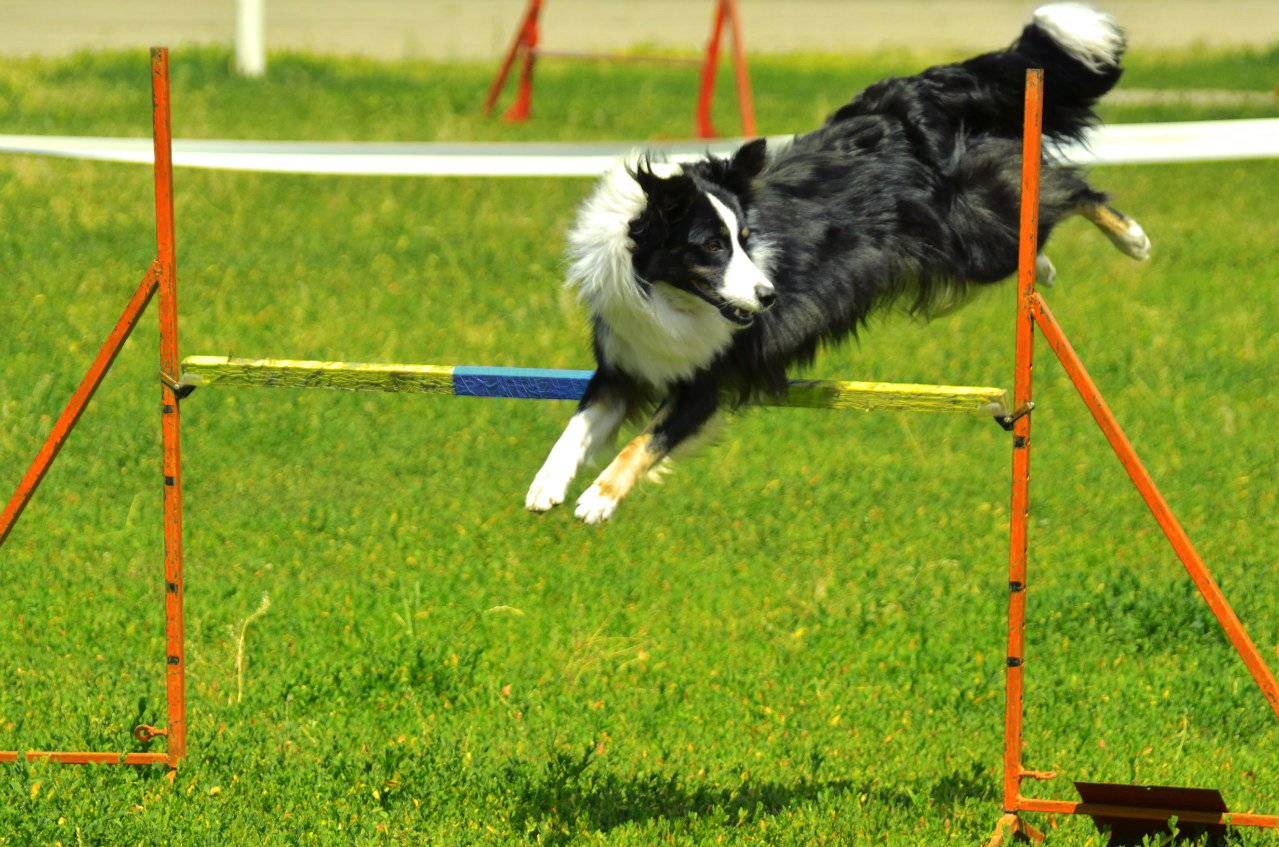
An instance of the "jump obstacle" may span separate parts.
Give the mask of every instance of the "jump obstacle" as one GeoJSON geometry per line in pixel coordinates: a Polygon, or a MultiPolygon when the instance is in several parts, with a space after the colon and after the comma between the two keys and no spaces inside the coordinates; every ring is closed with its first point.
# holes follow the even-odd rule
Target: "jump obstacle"
{"type": "MultiPolygon", "coordinates": [[[[1026,769],[1022,760],[1029,491],[1033,348],[1036,327],[1043,335],[1272,710],[1279,716],[1279,685],[1157,488],[1035,285],[1043,73],[1031,69],[1026,80],[1013,400],[1010,406],[999,388],[796,380],[785,405],[834,409],[948,411],[990,416],[1013,437],[1003,769],[1003,814],[988,847],[1016,834],[1039,842],[1044,836],[1023,819],[1026,813],[1079,814],[1102,820],[1162,826],[1175,817],[1181,824],[1279,828],[1279,816],[1200,803],[1204,790],[1117,785],[1089,786],[1090,801],[1053,800],[1023,796],[1022,781],[1052,779],[1056,774],[1026,769]]],[[[178,766],[187,751],[184,649],[180,405],[198,386],[320,387],[356,390],[411,391],[438,395],[535,399],[576,399],[585,387],[588,371],[454,366],[370,364],[193,356],[179,362],[168,60],[167,49],[154,48],[151,55],[157,255],[0,517],[0,546],[4,543],[149,301],[159,292],[161,410],[167,727],[138,726],[133,733],[140,743],[163,737],[166,752],[3,751],[0,761],[48,759],[56,762],[178,766]]]]}
{"type": "MultiPolygon", "coordinates": [[[[690,64],[697,64],[696,60],[661,57],[632,56],[624,54],[614,56],[577,52],[547,51],[539,48],[541,13],[546,0],[528,0],[514,38],[485,97],[483,108],[484,114],[491,114],[517,59],[521,60],[521,69],[514,102],[503,114],[503,119],[512,122],[526,121],[531,114],[534,69],[538,56],[690,64]]],[[[715,0],[711,33],[701,65],[700,84],[695,115],[696,136],[707,140],[719,136],[710,118],[721,49],[726,24],[730,32],[735,82],[743,134],[751,138],[757,134],[752,93],[745,56],[740,11],[736,0],[715,0]]]]}

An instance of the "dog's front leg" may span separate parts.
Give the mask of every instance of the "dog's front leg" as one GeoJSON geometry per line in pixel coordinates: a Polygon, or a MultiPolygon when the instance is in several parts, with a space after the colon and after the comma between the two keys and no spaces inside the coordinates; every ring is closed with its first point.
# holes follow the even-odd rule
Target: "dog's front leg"
{"type": "Polygon", "coordinates": [[[626,413],[626,400],[598,371],[590,382],[577,411],[571,419],[534,479],[526,495],[526,509],[537,512],[546,511],[563,502],[569,485],[583,463],[596,451],[613,441],[626,413]]]}
{"type": "Polygon", "coordinates": [[[577,501],[575,515],[589,525],[606,521],[639,480],[684,441],[702,429],[718,409],[718,387],[708,380],[676,390],[663,405],[649,428],[631,441],[626,446],[577,501]]]}

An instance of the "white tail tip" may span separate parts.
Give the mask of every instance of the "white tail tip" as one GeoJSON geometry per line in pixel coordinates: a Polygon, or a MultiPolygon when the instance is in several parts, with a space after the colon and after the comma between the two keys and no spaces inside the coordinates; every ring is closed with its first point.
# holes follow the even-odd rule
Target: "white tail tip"
{"type": "Polygon", "coordinates": [[[1111,16],[1081,3],[1061,2],[1041,6],[1033,13],[1033,22],[1066,52],[1091,70],[1097,72],[1118,66],[1125,47],[1124,33],[1111,16]]]}

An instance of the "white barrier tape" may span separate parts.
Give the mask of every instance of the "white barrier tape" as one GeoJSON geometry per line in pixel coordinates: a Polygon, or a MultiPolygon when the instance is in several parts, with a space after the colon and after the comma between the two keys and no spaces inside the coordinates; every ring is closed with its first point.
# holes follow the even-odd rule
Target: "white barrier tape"
{"type": "MultiPolygon", "coordinates": [[[[734,149],[740,140],[669,143],[622,142],[589,144],[507,143],[358,143],[279,141],[178,140],[173,143],[175,166],[244,171],[304,174],[438,176],[587,177],[599,175],[619,156],[635,149],[650,149],[677,161],[695,158],[709,150],[723,154],[734,149]]],[[[1242,120],[1110,125],[1091,133],[1088,146],[1069,146],[1060,151],[1067,160],[1079,164],[1117,164],[1279,158],[1279,119],[1242,120]]],[[[46,155],[102,161],[148,164],[153,160],[151,139],[26,135],[0,136],[0,152],[46,155]]],[[[769,140],[784,144],[790,136],[779,136],[769,140]]]]}

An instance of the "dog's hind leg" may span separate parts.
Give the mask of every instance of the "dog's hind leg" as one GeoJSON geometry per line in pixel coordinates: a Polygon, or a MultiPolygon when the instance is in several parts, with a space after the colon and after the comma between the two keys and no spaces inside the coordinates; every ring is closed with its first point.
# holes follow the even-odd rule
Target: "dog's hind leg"
{"type": "Polygon", "coordinates": [[[572,417],[533,481],[526,495],[525,508],[537,512],[546,511],[563,502],[569,485],[583,463],[594,453],[612,442],[626,415],[627,405],[625,399],[608,385],[606,379],[597,372],[591,381],[576,414],[572,417]]]}
{"type": "Polygon", "coordinates": [[[1045,255],[1041,253],[1036,257],[1036,283],[1050,288],[1054,283],[1056,275],[1056,271],[1055,267],[1049,258],[1045,255]]]}
{"type": "Polygon", "coordinates": [[[1144,261],[1150,257],[1151,243],[1143,228],[1136,221],[1103,202],[1085,202],[1078,207],[1078,213],[1087,219],[1100,229],[1119,250],[1137,261],[1144,261]]]}
{"type": "Polygon", "coordinates": [[[658,466],[679,444],[702,429],[718,409],[718,388],[707,380],[678,390],[667,400],[648,429],[628,443],[577,501],[575,515],[588,524],[596,524],[608,519],[641,478],[658,466]]]}

